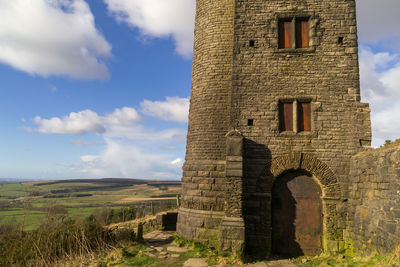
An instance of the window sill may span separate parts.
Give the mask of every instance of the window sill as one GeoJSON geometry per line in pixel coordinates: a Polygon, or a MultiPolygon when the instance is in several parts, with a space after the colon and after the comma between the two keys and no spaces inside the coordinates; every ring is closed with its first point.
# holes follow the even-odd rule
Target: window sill
{"type": "Polygon", "coordinates": [[[305,48],[275,48],[275,53],[293,54],[311,53],[314,53],[315,51],[315,47],[307,47],[305,48]]]}
{"type": "Polygon", "coordinates": [[[316,135],[311,131],[303,131],[299,132],[287,131],[281,131],[283,132],[279,132],[279,136],[286,137],[308,137],[316,135]]]}

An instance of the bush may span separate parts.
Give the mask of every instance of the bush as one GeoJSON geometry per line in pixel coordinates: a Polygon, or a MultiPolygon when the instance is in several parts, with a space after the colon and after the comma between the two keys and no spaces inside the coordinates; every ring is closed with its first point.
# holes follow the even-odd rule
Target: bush
{"type": "Polygon", "coordinates": [[[55,262],[68,258],[72,258],[106,251],[110,246],[115,244],[116,240],[111,232],[103,228],[93,215],[83,221],[77,221],[70,218],[60,222],[50,218],[43,223],[37,230],[26,232],[15,226],[9,225],[2,225],[0,228],[0,266],[53,266],[55,262]]]}

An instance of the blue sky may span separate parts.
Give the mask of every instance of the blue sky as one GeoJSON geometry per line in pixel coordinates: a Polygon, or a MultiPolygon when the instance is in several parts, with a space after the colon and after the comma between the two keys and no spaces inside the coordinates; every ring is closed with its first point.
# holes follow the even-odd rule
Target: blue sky
{"type": "MultiPolygon", "coordinates": [[[[49,179],[56,178],[122,177],[170,179],[179,179],[184,156],[190,89],[193,28],[195,0],[0,0],[0,119],[1,123],[0,156],[0,177],[49,179]]],[[[362,100],[371,104],[374,136],[373,143],[377,147],[386,140],[400,138],[400,29],[400,17],[396,14],[400,7],[400,0],[358,0],[358,12],[362,100]]]]}

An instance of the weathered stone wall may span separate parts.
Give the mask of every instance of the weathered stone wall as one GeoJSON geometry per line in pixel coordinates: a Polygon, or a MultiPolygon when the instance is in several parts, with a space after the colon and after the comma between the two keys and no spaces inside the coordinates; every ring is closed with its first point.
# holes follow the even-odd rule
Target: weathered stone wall
{"type": "Polygon", "coordinates": [[[133,240],[139,241],[143,240],[143,233],[145,233],[157,230],[161,230],[172,231],[176,230],[176,227],[178,212],[174,211],[166,211],[168,212],[163,212],[147,217],[125,222],[114,224],[107,226],[116,236],[128,234],[134,235],[133,240]]]}
{"type": "Polygon", "coordinates": [[[390,251],[400,244],[400,146],[386,149],[378,149],[373,151],[360,153],[352,158],[350,170],[349,203],[348,223],[349,229],[349,237],[357,251],[362,252],[376,250],[386,252],[390,251]]]}
{"type": "Polygon", "coordinates": [[[223,214],[225,198],[225,160],[226,156],[225,135],[229,129],[229,113],[232,70],[233,32],[234,0],[197,0],[196,7],[192,83],[186,153],[186,161],[183,168],[182,189],[183,195],[180,214],[179,212],[177,229],[179,234],[189,239],[196,238],[205,239],[212,238],[216,239],[219,225],[223,214]]]}
{"type": "MultiPolygon", "coordinates": [[[[235,14],[234,53],[231,119],[245,138],[244,161],[244,185],[245,201],[244,206],[246,229],[246,241],[249,251],[270,251],[271,208],[270,201],[273,182],[277,177],[271,174],[270,165],[275,159],[288,156],[292,153],[303,153],[312,157],[326,165],[334,175],[338,185],[329,200],[323,200],[324,208],[324,223],[326,227],[324,245],[326,250],[334,251],[343,250],[343,231],[345,227],[346,207],[343,201],[347,198],[348,178],[350,158],[370,145],[371,135],[368,104],[360,103],[360,97],[355,0],[306,0],[302,1],[262,0],[237,0],[235,14]],[[279,100],[300,100],[307,99],[311,101],[311,132],[279,132],[279,100]],[[280,18],[309,17],[310,47],[298,49],[278,49],[278,23],[280,18]],[[253,126],[248,125],[248,119],[253,119],[253,126]],[[254,41],[255,46],[250,46],[250,40],[254,41]],[[343,38],[343,43],[339,42],[339,37],[343,38]]],[[[321,181],[322,177],[315,173],[309,173],[321,181]]],[[[330,189],[322,187],[323,195],[330,189]]]]}

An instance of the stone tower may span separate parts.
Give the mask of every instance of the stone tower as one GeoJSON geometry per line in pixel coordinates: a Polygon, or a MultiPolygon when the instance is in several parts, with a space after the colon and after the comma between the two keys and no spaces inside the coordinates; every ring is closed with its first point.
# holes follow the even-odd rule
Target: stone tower
{"type": "Polygon", "coordinates": [[[343,250],[345,246],[348,186],[350,158],[370,146],[371,134],[368,104],[360,103],[360,96],[355,0],[197,0],[191,96],[186,158],[183,170],[183,196],[178,218],[177,232],[185,238],[217,243],[222,251],[242,251],[262,257],[273,254],[300,255],[343,250]]]}

